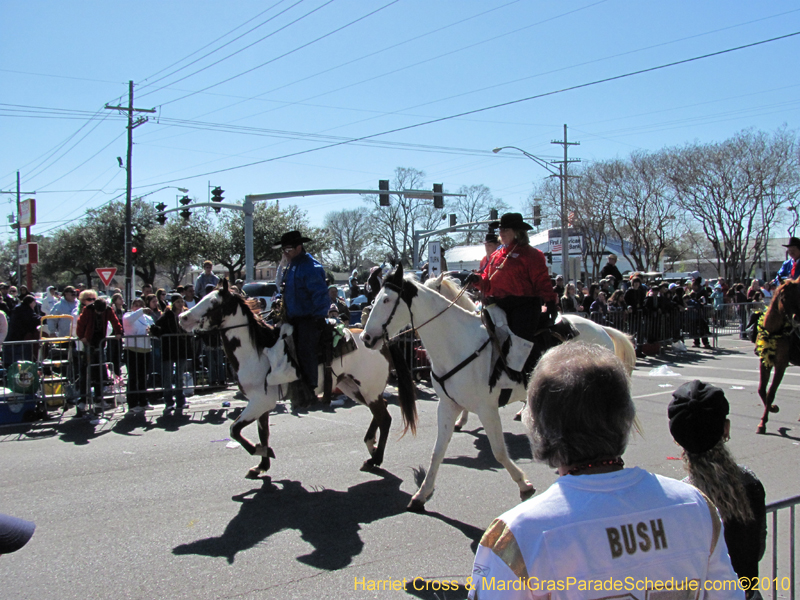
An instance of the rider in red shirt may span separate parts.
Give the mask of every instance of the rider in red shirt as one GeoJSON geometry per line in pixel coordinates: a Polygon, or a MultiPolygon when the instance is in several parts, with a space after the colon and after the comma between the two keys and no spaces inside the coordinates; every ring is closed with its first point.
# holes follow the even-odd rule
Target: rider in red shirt
{"type": "MultiPolygon", "coordinates": [[[[533,228],[523,221],[522,215],[518,213],[507,213],[502,216],[500,221],[489,225],[499,227],[499,236],[504,245],[492,254],[487,265],[476,284],[482,291],[487,304],[497,304],[506,314],[509,326],[512,332],[526,339],[532,339],[540,325],[541,310],[543,305],[547,306],[548,321],[554,319],[557,312],[556,303],[558,299],[550,278],[544,254],[537,249],[530,246],[527,232],[533,228]]],[[[470,280],[476,279],[471,275],[470,280]]]]}

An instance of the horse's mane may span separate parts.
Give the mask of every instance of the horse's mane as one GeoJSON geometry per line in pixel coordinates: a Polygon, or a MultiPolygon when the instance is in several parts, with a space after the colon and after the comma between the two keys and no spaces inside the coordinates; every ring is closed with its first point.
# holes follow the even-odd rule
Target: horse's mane
{"type": "Polygon", "coordinates": [[[251,342],[255,345],[259,352],[265,348],[272,347],[278,340],[280,336],[279,328],[269,324],[260,316],[260,305],[257,299],[246,299],[238,294],[232,293],[228,293],[229,299],[224,300],[223,305],[223,316],[228,315],[232,315],[235,311],[235,307],[233,310],[224,308],[229,301],[235,306],[241,307],[242,313],[248,321],[248,326],[251,342]]]}
{"type": "MultiPolygon", "coordinates": [[[[428,288],[438,292],[445,297],[451,300],[455,298],[461,291],[461,286],[458,280],[449,276],[444,276],[441,280],[441,286],[439,283],[439,278],[429,278],[424,285],[428,288]]],[[[471,312],[475,312],[478,308],[468,295],[464,292],[460,297],[456,303],[460,307],[471,312]]]]}

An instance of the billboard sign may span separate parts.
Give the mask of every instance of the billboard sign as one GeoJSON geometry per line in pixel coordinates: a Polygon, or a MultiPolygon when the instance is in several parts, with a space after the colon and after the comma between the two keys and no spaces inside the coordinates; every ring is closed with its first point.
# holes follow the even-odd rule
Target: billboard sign
{"type": "MultiPolygon", "coordinates": [[[[561,262],[562,254],[562,237],[549,238],[549,252],[551,252],[553,256],[552,258],[554,262],[561,262]]],[[[571,257],[578,257],[582,255],[582,236],[578,235],[569,237],[569,242],[568,255],[571,257]]]]}
{"type": "Polygon", "coordinates": [[[36,224],[36,210],[35,199],[29,198],[20,202],[19,226],[24,228],[32,226],[36,224]]]}

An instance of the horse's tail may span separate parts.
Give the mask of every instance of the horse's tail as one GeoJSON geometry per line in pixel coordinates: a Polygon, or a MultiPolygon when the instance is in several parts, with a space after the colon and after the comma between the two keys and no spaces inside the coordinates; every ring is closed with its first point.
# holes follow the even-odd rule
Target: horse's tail
{"type": "Polygon", "coordinates": [[[411,429],[412,435],[415,435],[418,416],[416,406],[416,390],[411,371],[403,355],[402,347],[399,343],[388,344],[391,363],[396,373],[400,407],[404,425],[403,436],[411,429]]]}
{"type": "Polygon", "coordinates": [[[621,359],[627,370],[630,376],[636,364],[636,352],[631,337],[618,330],[611,327],[603,327],[611,338],[614,344],[615,354],[621,359]]]}

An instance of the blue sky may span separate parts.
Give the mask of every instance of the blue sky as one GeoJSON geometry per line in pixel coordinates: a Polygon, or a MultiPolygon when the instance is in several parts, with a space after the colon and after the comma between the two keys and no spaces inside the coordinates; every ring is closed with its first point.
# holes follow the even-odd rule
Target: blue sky
{"type": "MultiPolygon", "coordinates": [[[[158,110],[134,130],[133,179],[135,196],[170,186],[190,188],[190,196],[205,201],[209,184],[222,186],[227,201],[239,201],[247,194],[323,188],[373,188],[399,166],[417,168],[452,192],[462,185],[484,184],[511,206],[519,207],[546,171],[519,155],[490,152],[496,146],[514,145],[546,158],[558,158],[564,123],[568,124],[572,157],[593,161],[693,142],[718,142],[745,128],[774,130],[784,124],[796,129],[800,106],[800,36],[562,93],[552,92],[800,31],[800,6],[795,2],[648,2],[621,0],[563,2],[462,0],[318,0],[118,2],[7,0],[0,8],[3,26],[0,49],[0,190],[14,190],[19,168],[23,191],[36,191],[39,224],[32,231],[41,234],[81,216],[85,210],[125,193],[125,174],[115,158],[126,154],[125,118],[103,106],[127,103],[128,80],[135,81],[135,107],[158,110]],[[547,93],[542,97],[382,135],[386,132],[547,93]],[[370,141],[338,143],[367,136],[370,141]]],[[[358,196],[304,198],[295,201],[317,225],[328,211],[364,206],[358,196]]],[[[0,195],[0,234],[9,236],[5,218],[14,208],[11,195],[0,195]]],[[[151,193],[149,199],[175,205],[175,189],[151,193]]]]}

